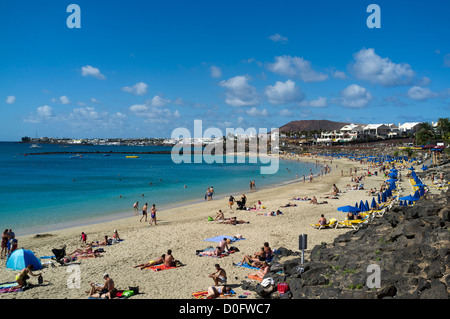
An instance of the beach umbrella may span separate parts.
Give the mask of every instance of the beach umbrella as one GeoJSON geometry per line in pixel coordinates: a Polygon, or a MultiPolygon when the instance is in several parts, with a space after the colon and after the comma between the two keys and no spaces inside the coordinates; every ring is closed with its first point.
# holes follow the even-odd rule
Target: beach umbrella
{"type": "Polygon", "coordinates": [[[382,197],[382,201],[385,202],[387,201],[387,197],[386,192],[383,192],[382,197]]]}
{"type": "Polygon", "coordinates": [[[419,192],[420,196],[424,196],[425,194],[425,190],[423,187],[419,189],[419,192]]]}
{"type": "Polygon", "coordinates": [[[377,205],[374,196],[372,199],[371,208],[374,209],[378,206],[377,205]]]}
{"type": "Polygon", "coordinates": [[[337,208],[338,211],[345,212],[349,212],[356,213],[360,211],[360,209],[354,206],[348,205],[344,206],[342,206],[337,208]]]}
{"type": "Polygon", "coordinates": [[[379,192],[378,195],[378,203],[381,204],[381,197],[379,192]]]}
{"type": "Polygon", "coordinates": [[[369,211],[370,209],[370,207],[368,202],[366,199],[365,205],[366,211],[369,211]]]}
{"type": "Polygon", "coordinates": [[[362,212],[366,211],[364,204],[364,203],[361,199],[359,206],[360,211],[362,212]]]}

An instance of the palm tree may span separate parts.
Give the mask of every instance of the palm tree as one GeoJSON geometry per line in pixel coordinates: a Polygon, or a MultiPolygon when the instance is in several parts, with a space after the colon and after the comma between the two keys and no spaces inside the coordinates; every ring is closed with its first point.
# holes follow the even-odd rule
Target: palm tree
{"type": "Polygon", "coordinates": [[[446,133],[450,132],[450,119],[448,118],[439,118],[437,124],[437,126],[440,132],[440,135],[443,137],[446,133]]]}
{"type": "Polygon", "coordinates": [[[434,137],[434,133],[433,128],[431,124],[426,122],[423,122],[419,124],[418,132],[417,130],[416,135],[416,144],[419,145],[425,144],[430,142],[434,137]]]}

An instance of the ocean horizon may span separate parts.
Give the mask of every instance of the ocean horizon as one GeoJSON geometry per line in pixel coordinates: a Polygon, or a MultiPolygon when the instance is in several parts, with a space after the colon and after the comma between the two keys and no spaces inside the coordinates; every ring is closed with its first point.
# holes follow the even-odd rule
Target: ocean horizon
{"type": "MultiPolygon", "coordinates": [[[[135,216],[133,205],[137,200],[141,208],[146,201],[149,205],[155,204],[162,217],[165,209],[187,204],[203,201],[208,187],[213,186],[215,191],[213,200],[219,200],[232,195],[236,196],[248,192],[250,181],[255,181],[256,189],[266,188],[293,182],[309,176],[310,172],[315,175],[319,173],[322,167],[313,161],[307,163],[280,159],[277,173],[270,175],[260,175],[260,168],[270,164],[252,163],[246,157],[244,163],[237,163],[237,156],[230,164],[224,159],[223,163],[173,163],[170,154],[138,154],[142,152],[170,151],[172,147],[164,146],[57,145],[53,144],[41,144],[41,148],[30,148],[31,144],[15,142],[0,142],[0,173],[2,177],[0,184],[0,219],[3,229],[12,228],[18,236],[40,233],[135,216]],[[52,154],[24,156],[25,153],[53,152],[52,154]],[[126,158],[131,154],[119,154],[136,152],[138,158],[126,158]],[[78,157],[73,154],[78,153],[83,156],[78,157]]],[[[139,209],[138,216],[143,213],[139,209]]]]}

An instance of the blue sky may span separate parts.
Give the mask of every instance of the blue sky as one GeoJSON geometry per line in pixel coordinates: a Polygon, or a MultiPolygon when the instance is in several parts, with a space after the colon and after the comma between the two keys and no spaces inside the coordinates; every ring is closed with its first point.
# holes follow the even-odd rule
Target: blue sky
{"type": "Polygon", "coordinates": [[[275,128],[294,120],[324,119],[360,123],[398,123],[436,120],[450,115],[450,21],[447,16],[450,6],[448,1],[344,0],[338,1],[155,1],[50,0],[46,1],[1,1],[0,6],[0,31],[1,39],[0,62],[0,140],[15,141],[24,136],[43,136],[85,138],[104,137],[170,137],[172,130],[178,127],[192,128],[195,119],[203,120],[203,127],[232,128],[275,128]],[[66,22],[68,4],[78,4],[81,10],[81,28],[68,29],[66,22]],[[378,4],[381,10],[381,29],[367,28],[367,5],[378,4]]]}

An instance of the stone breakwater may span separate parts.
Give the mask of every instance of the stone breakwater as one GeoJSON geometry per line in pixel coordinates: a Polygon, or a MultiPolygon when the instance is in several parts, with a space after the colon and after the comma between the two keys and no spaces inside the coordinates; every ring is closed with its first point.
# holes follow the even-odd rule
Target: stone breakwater
{"type": "MultiPolygon", "coordinates": [[[[440,194],[428,194],[417,201],[415,206],[406,207],[402,206],[394,207],[382,216],[376,218],[366,226],[339,236],[330,244],[323,243],[312,248],[306,262],[301,264],[300,253],[280,248],[280,254],[273,260],[271,270],[264,278],[273,278],[273,284],[266,285],[243,282],[242,288],[255,291],[262,298],[281,299],[380,299],[384,298],[413,299],[448,299],[450,294],[450,191],[440,194]],[[369,264],[379,266],[379,285],[375,288],[371,283],[372,273],[368,271],[369,264]],[[279,282],[286,282],[289,287],[288,293],[280,294],[276,288],[279,282]],[[278,261],[285,256],[292,256],[289,260],[282,263],[278,261]]],[[[334,231],[332,229],[318,231],[334,231]]]]}

